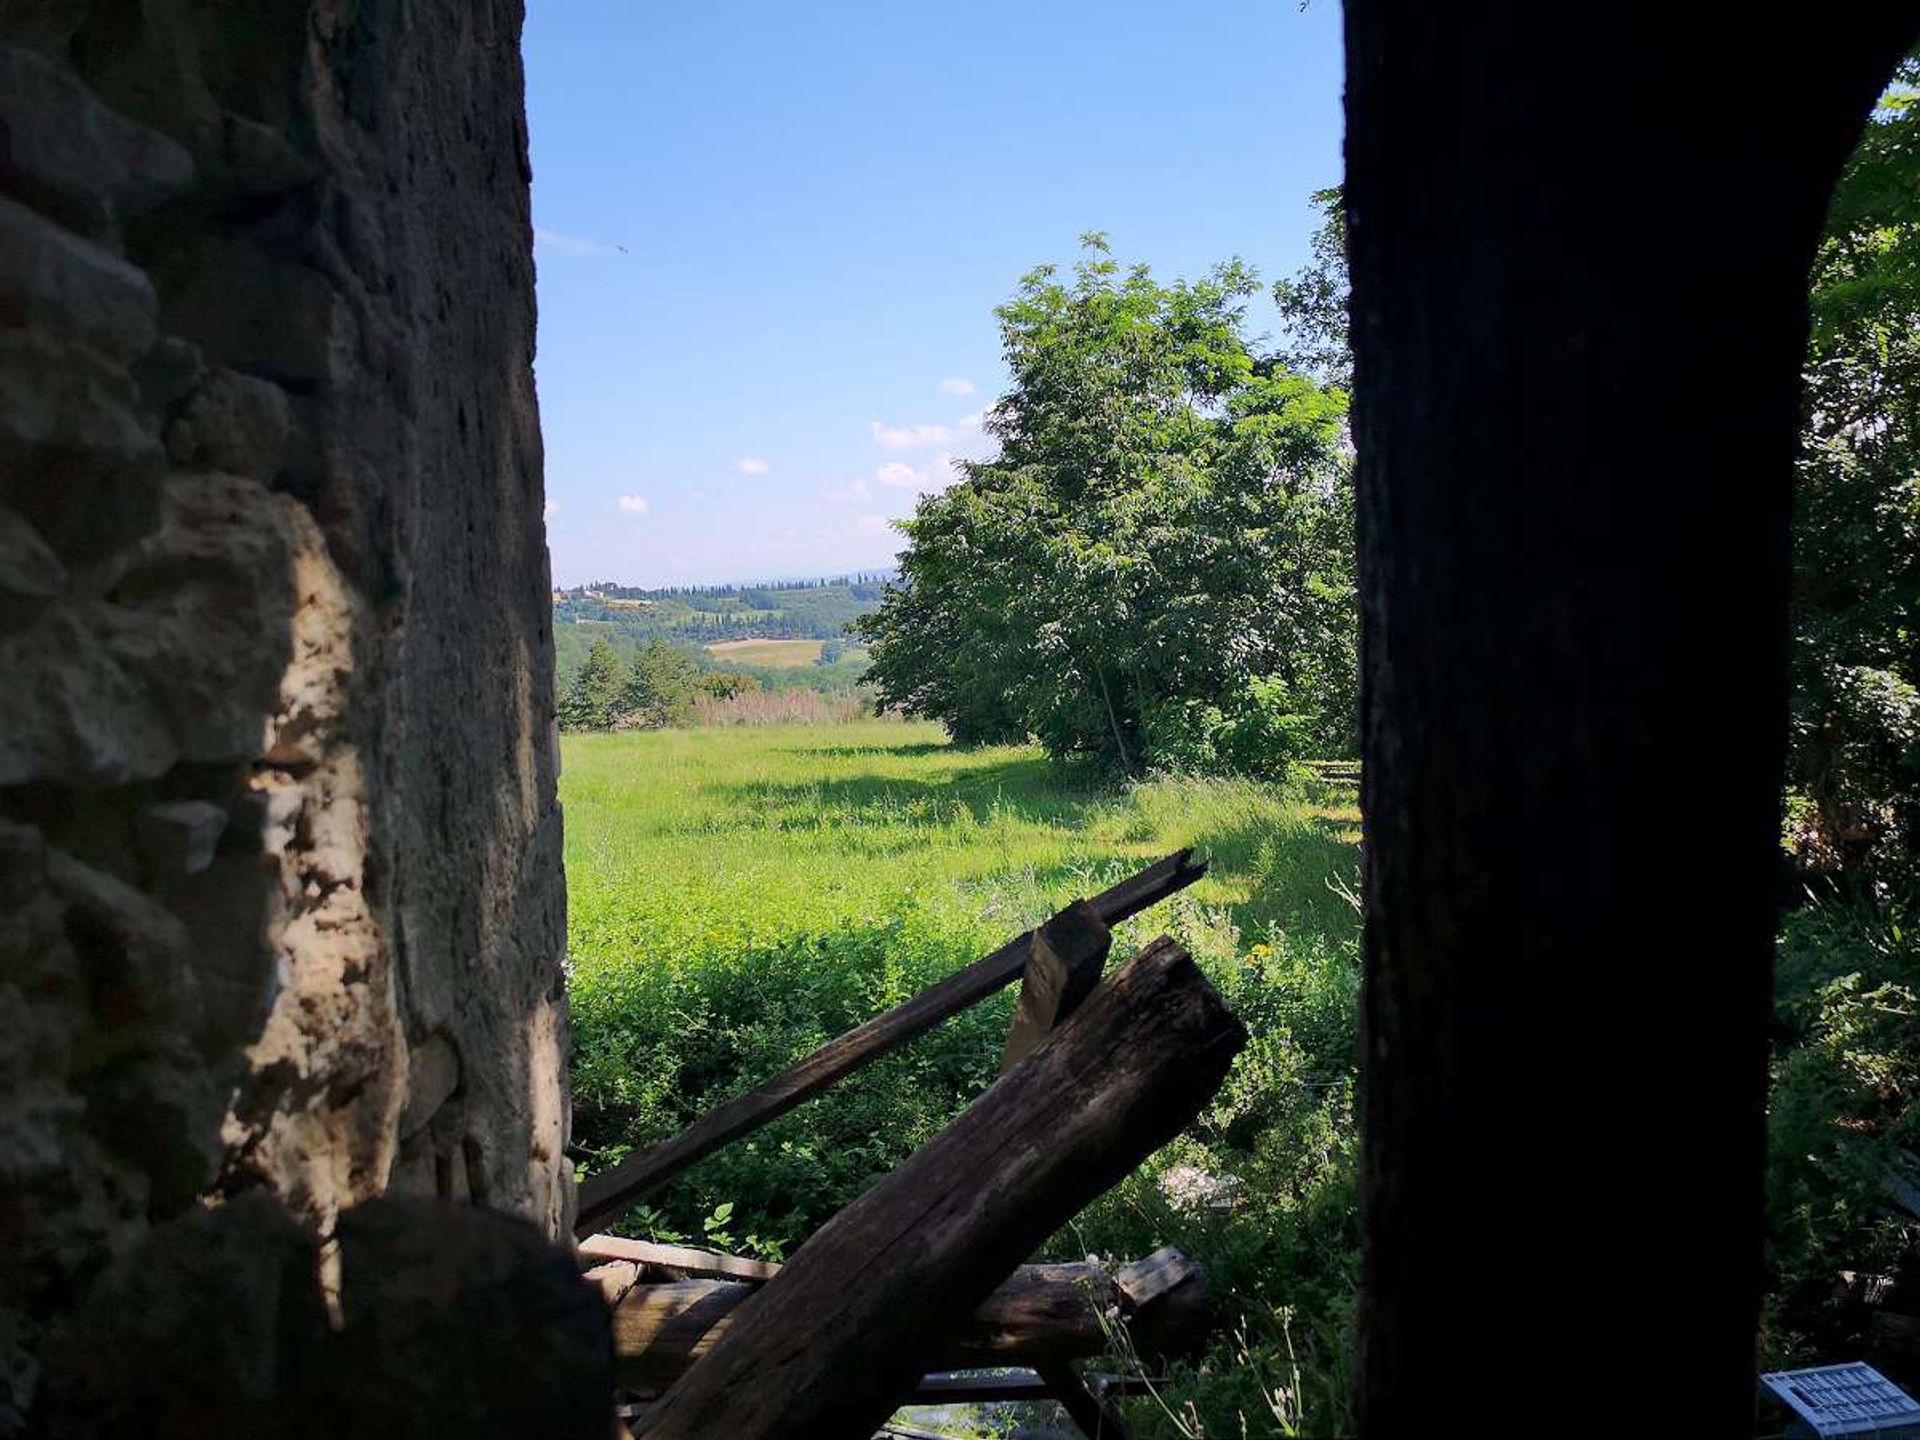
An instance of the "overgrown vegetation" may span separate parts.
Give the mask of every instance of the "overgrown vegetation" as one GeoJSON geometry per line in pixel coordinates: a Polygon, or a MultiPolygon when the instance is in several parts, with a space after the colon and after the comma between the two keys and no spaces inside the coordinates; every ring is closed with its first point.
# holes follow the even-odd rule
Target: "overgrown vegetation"
{"type": "Polygon", "coordinates": [[[1920,1311],[1920,1224],[1889,1195],[1888,1183],[1920,1146],[1920,744],[1920,316],[1920,62],[1910,58],[1872,121],[1838,188],[1814,271],[1796,526],[1793,658],[1795,689],[1786,839],[1799,879],[1800,901],[1785,920],[1776,985],[1778,1026],[1771,1121],[1768,1349],[1782,1363],[1861,1354],[1868,1309],[1839,1282],[1842,1271],[1892,1280],[1891,1299],[1905,1313],[1920,1311]]]}
{"type": "MultiPolygon", "coordinates": [[[[1131,949],[1165,929],[1188,945],[1254,1036],[1205,1120],[1057,1238],[1060,1254],[1140,1255],[1173,1242],[1209,1267],[1222,1320],[1204,1363],[1181,1368],[1164,1398],[1220,1436],[1275,1432],[1275,1404],[1315,1434],[1343,1430],[1341,1383],[1354,1249],[1352,1075],[1358,917],[1354,908],[1356,816],[1351,789],[1307,780],[1293,790],[1241,780],[1159,779],[1116,788],[1054,766],[1034,747],[953,748],[937,725],[866,721],[847,726],[569,736],[565,753],[577,1156],[590,1169],[671,1134],[713,1104],[990,949],[1057,908],[1181,844],[1198,845],[1215,863],[1202,885],[1122,929],[1116,948],[1131,949]]],[[[641,1211],[628,1228],[770,1254],[789,1247],[935,1133],[993,1078],[1012,1003],[1010,994],[977,1008],[691,1171],[641,1211]]],[[[1135,1404],[1143,1435],[1179,1433],[1154,1401],[1135,1404]]]]}

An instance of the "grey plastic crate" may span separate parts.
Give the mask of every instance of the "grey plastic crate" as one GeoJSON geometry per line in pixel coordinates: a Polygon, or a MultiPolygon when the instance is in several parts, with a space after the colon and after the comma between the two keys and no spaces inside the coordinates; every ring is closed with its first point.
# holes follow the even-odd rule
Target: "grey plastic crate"
{"type": "Polygon", "coordinates": [[[1920,1440],[1920,1404],[1866,1363],[1854,1363],[1764,1374],[1760,1381],[1765,1390],[1793,1410],[1803,1423],[1788,1429],[1787,1435],[1830,1437],[1877,1437],[1881,1440],[1920,1440]]]}

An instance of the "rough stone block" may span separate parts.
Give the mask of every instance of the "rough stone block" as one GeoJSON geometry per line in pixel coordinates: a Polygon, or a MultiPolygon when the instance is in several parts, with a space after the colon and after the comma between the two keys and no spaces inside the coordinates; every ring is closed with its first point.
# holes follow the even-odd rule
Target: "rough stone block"
{"type": "Polygon", "coordinates": [[[106,357],[126,360],[146,352],[156,340],[157,299],[147,274],[105,248],[69,231],[16,201],[0,197],[0,325],[32,329],[75,338],[106,357]]]}
{"type": "Polygon", "coordinates": [[[149,533],[158,525],[165,464],[155,429],[128,374],[77,345],[45,334],[0,330],[0,501],[26,518],[50,548],[70,563],[102,558],[149,533]]]}
{"type": "Polygon", "coordinates": [[[327,278],[318,270],[273,256],[245,241],[210,240],[179,258],[179,285],[170,288],[163,310],[167,331],[185,336],[201,346],[211,361],[289,385],[310,387],[337,380],[352,370],[356,329],[348,309],[327,278]]]}
{"type": "Polygon", "coordinates": [[[170,139],[107,108],[76,75],[44,56],[15,46],[0,46],[0,184],[39,202],[53,204],[79,223],[101,228],[151,209],[191,185],[194,165],[186,150],[170,139]]]}
{"type": "Polygon", "coordinates": [[[0,785],[37,780],[99,784],[160,775],[177,763],[246,760],[258,755],[267,718],[277,709],[280,674],[287,663],[293,603],[288,503],[253,482],[228,475],[179,477],[166,486],[163,528],[131,560],[111,596],[57,603],[26,630],[0,637],[0,671],[19,681],[0,690],[0,785]]]}
{"type": "Polygon", "coordinates": [[[612,1402],[613,1356],[608,1312],[596,1288],[582,1279],[569,1254],[524,1222],[489,1211],[426,1200],[383,1198],[347,1211],[339,1222],[342,1275],[339,1374],[353,1378],[341,1433],[407,1437],[541,1437],[605,1440],[612,1402]]]}
{"type": "Polygon", "coordinates": [[[269,481],[278,469],[289,429],[289,409],[286,394],[275,384],[226,369],[213,370],[185,399],[166,434],[170,458],[177,464],[224,471],[269,481]]]}
{"type": "Polygon", "coordinates": [[[42,609],[46,602],[62,593],[67,583],[67,570],[30,524],[15,512],[0,506],[0,630],[15,629],[42,609]]]}
{"type": "Polygon", "coordinates": [[[136,826],[139,848],[152,876],[186,876],[200,873],[212,865],[219,841],[229,822],[226,809],[204,801],[175,801],[150,806],[142,811],[136,826]]]}
{"type": "Polygon", "coordinates": [[[47,873],[52,891],[70,906],[64,928],[78,960],[100,1037],[97,1054],[147,1046],[154,1036],[194,1034],[201,1022],[201,1001],[196,977],[186,957],[187,933],[175,916],[141,891],[58,850],[48,854],[47,873]]]}
{"type": "Polygon", "coordinates": [[[415,1135],[429,1123],[458,1088],[461,1080],[460,1056],[452,1043],[444,1034],[435,1034],[409,1050],[408,1097],[399,1128],[399,1134],[403,1141],[415,1135]]]}
{"type": "Polygon", "coordinates": [[[318,1435],[312,1419],[315,1372],[325,1359],[327,1332],[315,1243],[267,1193],[253,1190],[220,1209],[195,1211],[155,1230],[148,1243],[113,1267],[92,1289],[47,1353],[42,1414],[45,1433],[51,1438],[137,1433],[160,1440],[229,1440],[272,1435],[318,1435]]]}

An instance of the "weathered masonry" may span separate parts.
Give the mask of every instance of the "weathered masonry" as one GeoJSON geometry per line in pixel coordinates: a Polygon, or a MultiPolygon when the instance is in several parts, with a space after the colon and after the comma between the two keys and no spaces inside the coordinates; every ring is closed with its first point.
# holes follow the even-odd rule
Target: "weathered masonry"
{"type": "Polygon", "coordinates": [[[0,15],[0,1256],[0,1435],[15,1430],[38,1388],[48,1332],[154,1235],[184,1224],[197,1199],[264,1190],[313,1228],[381,1191],[477,1199],[559,1235],[568,1222],[563,923],[539,436],[530,367],[534,324],[517,4],[7,0],[0,15]]]}

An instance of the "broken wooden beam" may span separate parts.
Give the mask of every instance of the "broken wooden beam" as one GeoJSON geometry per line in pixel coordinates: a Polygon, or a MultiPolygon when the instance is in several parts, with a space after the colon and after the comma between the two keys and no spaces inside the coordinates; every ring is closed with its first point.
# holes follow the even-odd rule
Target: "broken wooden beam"
{"type": "MultiPolygon", "coordinates": [[[[1141,1354],[1187,1354],[1205,1342],[1205,1310],[1184,1303],[1184,1287],[1195,1286],[1205,1294],[1199,1266],[1172,1251],[1177,1278],[1136,1306],[1116,1276],[1097,1264],[1082,1262],[1022,1266],[987,1298],[943,1347],[937,1363],[945,1368],[1039,1364],[1098,1355],[1108,1347],[1108,1326],[1123,1322],[1130,1333],[1157,1337],[1151,1345],[1135,1344],[1141,1354]]],[[[751,1284],[712,1279],[649,1284],[638,1280],[634,1265],[615,1262],[592,1272],[613,1305],[612,1323],[618,1379],[624,1389],[644,1394],[661,1392],[711,1349],[731,1324],[735,1312],[755,1291],[751,1284]]]]}
{"type": "MultiPolygon", "coordinates": [[[[580,1186],[576,1235],[589,1232],[722,1146],[767,1124],[838,1080],[874,1062],[1019,978],[1027,964],[1033,932],[1026,933],[898,1006],[835,1038],[795,1065],[718,1106],[671,1139],[611,1169],[588,1177],[580,1186]]],[[[1191,849],[1182,849],[1086,901],[1109,929],[1197,881],[1206,871],[1206,862],[1193,862],[1191,849]]]]}
{"type": "Polygon", "coordinates": [[[1098,983],[1110,950],[1111,932],[1091,905],[1082,900],[1060,912],[1033,932],[1015,1016],[1011,1025],[1000,1068],[1002,1074],[1012,1069],[1085,1000],[1098,983]]]}
{"type": "Polygon", "coordinates": [[[802,1435],[871,1435],[996,1285],[1055,1230],[1189,1123],[1217,1090],[1247,1034],[1184,950],[1163,937],[1113,973],[1088,1001],[1019,1066],[992,1086],[939,1135],[819,1230],[767,1285],[740,1305],[727,1331],[648,1414],[642,1434],[649,1440],[682,1440],[725,1434],[732,1440],[765,1440],[802,1435]]]}

